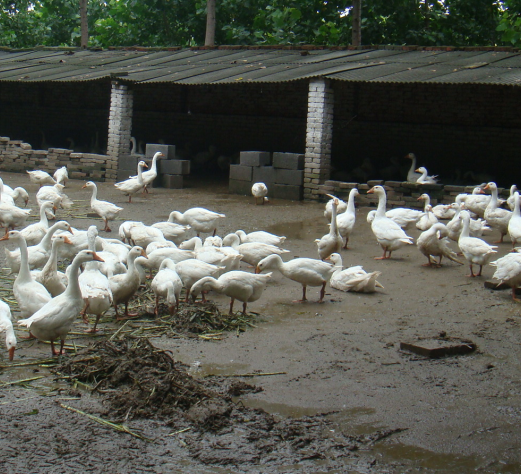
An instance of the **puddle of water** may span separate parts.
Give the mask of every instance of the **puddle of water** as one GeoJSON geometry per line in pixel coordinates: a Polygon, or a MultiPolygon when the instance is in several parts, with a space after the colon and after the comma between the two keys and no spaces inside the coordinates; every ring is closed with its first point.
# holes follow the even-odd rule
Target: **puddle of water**
{"type": "Polygon", "coordinates": [[[325,232],[325,220],[317,219],[309,220],[295,222],[289,222],[271,225],[266,230],[277,235],[282,235],[286,236],[288,240],[292,239],[299,240],[309,240],[311,236],[317,235],[322,236],[325,232]]]}
{"type": "Polygon", "coordinates": [[[218,364],[206,363],[203,361],[194,361],[190,367],[189,372],[192,376],[199,377],[204,377],[212,375],[227,376],[248,373],[249,369],[249,364],[235,363],[232,362],[228,364],[218,364]]]}

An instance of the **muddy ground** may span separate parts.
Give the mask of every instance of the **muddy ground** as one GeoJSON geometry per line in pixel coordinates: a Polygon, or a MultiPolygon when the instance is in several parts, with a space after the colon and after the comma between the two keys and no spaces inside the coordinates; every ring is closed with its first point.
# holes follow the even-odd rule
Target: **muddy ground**
{"type": "MultiPolygon", "coordinates": [[[[369,295],[342,292],[328,288],[324,304],[317,304],[318,288],[308,289],[309,304],[292,303],[301,296],[301,286],[275,273],[262,298],[249,306],[255,319],[242,330],[218,331],[211,338],[153,331],[150,318],[137,334],[148,338],[158,351],[165,351],[209,390],[219,391],[218,404],[190,419],[168,416],[122,416],[107,400],[109,393],[92,393],[82,384],[71,385],[51,372],[53,362],[14,366],[51,358],[48,344],[20,340],[12,365],[3,350],[0,356],[0,467],[5,473],[104,472],[160,473],[167,472],[219,473],[323,472],[392,473],[411,472],[521,472],[520,306],[512,302],[509,291],[495,291],[484,287],[484,281],[493,275],[493,267],[485,267],[483,278],[467,278],[468,268],[450,262],[438,269],[421,267],[425,260],[414,245],[396,252],[390,261],[374,261],[381,253],[365,219],[369,208],[360,206],[349,250],[342,251],[344,265],[362,264],[367,271],[380,270],[384,289],[369,295]],[[439,337],[440,333],[474,342],[478,349],[469,355],[432,359],[400,350],[400,343],[439,337]],[[215,415],[228,422],[214,430],[201,427],[201,422],[215,415]],[[86,415],[124,424],[133,434],[121,432],[86,415]],[[253,387],[243,391],[227,391],[233,379],[253,387]]],[[[122,220],[165,221],[170,211],[202,206],[227,214],[218,230],[221,236],[238,229],[249,231],[263,229],[287,236],[288,257],[316,257],[315,239],[328,231],[321,204],[273,200],[268,206],[255,206],[252,198],[227,194],[226,185],[198,182],[183,190],[154,189],[147,197],[137,196],[130,205],[108,182],[99,185],[99,197],[123,206],[122,220]]],[[[80,229],[101,221],[88,216],[88,196],[81,188],[83,181],[70,181],[65,191],[76,203],[73,209],[60,215],[80,229]]],[[[81,333],[86,327],[79,319],[69,339],[72,349],[87,350],[90,343],[110,339],[123,323],[115,323],[111,312],[102,320],[100,334],[87,338],[81,333]]],[[[35,188],[23,174],[2,173],[3,180],[12,186],[24,185],[31,195],[30,207],[36,211],[35,188]]],[[[227,298],[212,293],[208,296],[225,313],[229,304],[227,298]]],[[[508,253],[511,243],[500,244],[498,257],[508,253]]],[[[4,276],[1,285],[8,289],[12,282],[4,276]]],[[[485,237],[490,242],[498,238],[495,232],[485,237]]],[[[415,229],[408,234],[416,238],[420,233],[415,229]]]]}

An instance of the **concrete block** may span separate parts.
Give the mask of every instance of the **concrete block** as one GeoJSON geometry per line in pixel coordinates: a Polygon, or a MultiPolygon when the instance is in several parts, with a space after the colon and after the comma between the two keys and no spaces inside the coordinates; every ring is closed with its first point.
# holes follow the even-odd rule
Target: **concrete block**
{"type": "Polygon", "coordinates": [[[133,170],[134,174],[138,173],[137,172],[138,157],[134,155],[128,156],[120,156],[118,160],[118,169],[123,170],[133,170]]]}
{"type": "Polygon", "coordinates": [[[247,166],[267,166],[271,164],[271,159],[270,152],[252,151],[241,151],[240,154],[240,164],[247,166]]]}
{"type": "Polygon", "coordinates": [[[175,149],[176,149],[175,145],[151,144],[146,144],[145,158],[152,159],[156,152],[162,152],[164,155],[163,159],[175,159],[175,149]]]}
{"type": "Polygon", "coordinates": [[[273,166],[276,168],[286,169],[293,170],[304,170],[304,154],[289,153],[275,152],[273,154],[273,166]]]}
{"type": "Polygon", "coordinates": [[[127,179],[131,176],[135,176],[136,174],[136,170],[128,170],[118,169],[117,172],[116,181],[118,182],[123,181],[127,179]]]}
{"type": "Polygon", "coordinates": [[[231,179],[238,180],[247,181],[251,183],[253,175],[253,169],[251,166],[237,165],[230,165],[230,171],[229,178],[231,179]]]}
{"type": "Polygon", "coordinates": [[[254,167],[253,170],[253,180],[252,178],[253,183],[258,182],[264,182],[268,187],[275,182],[275,176],[276,170],[271,166],[261,166],[259,167],[254,167]]]}
{"type": "Polygon", "coordinates": [[[247,181],[241,180],[230,179],[229,182],[229,192],[232,194],[247,195],[251,195],[251,191],[252,183],[247,181]]]}
{"type": "Polygon", "coordinates": [[[178,175],[186,175],[190,174],[190,160],[180,160],[176,159],[168,160],[162,159],[157,161],[158,165],[159,173],[163,174],[178,175]]]}
{"type": "Polygon", "coordinates": [[[182,189],[184,186],[184,176],[182,175],[167,174],[163,174],[161,178],[163,187],[165,188],[172,189],[182,189]]]}
{"type": "Polygon", "coordinates": [[[275,169],[275,184],[281,184],[297,186],[301,186],[303,183],[304,171],[300,170],[286,169],[275,169]]]}
{"type": "Polygon", "coordinates": [[[272,186],[273,190],[273,197],[278,199],[295,200],[295,201],[302,200],[303,196],[303,186],[295,186],[279,184],[275,184],[272,186]]]}

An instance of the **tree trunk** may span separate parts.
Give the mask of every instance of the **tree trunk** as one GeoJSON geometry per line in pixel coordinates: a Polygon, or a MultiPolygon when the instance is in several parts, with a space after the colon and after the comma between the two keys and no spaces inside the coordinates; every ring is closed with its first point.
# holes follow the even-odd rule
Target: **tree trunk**
{"type": "Polygon", "coordinates": [[[362,0],[353,0],[352,17],[352,45],[358,47],[361,45],[361,6],[362,0]]]}
{"type": "Polygon", "coordinates": [[[80,14],[81,44],[81,48],[86,49],[88,45],[89,36],[88,27],[87,6],[88,0],[80,0],[80,14]]]}
{"type": "Polygon", "coordinates": [[[215,46],[215,38],[216,18],[215,14],[216,6],[216,0],[207,0],[207,18],[206,29],[205,46],[215,46]]]}

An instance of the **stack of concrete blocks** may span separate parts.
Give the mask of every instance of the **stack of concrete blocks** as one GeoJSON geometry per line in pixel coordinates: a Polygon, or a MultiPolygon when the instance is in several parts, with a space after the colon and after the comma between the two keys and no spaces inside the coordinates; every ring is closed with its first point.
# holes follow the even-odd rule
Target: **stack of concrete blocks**
{"type": "Polygon", "coordinates": [[[162,152],[164,156],[161,159],[157,160],[158,171],[158,175],[156,179],[155,184],[162,187],[170,189],[182,189],[184,186],[184,177],[190,174],[190,160],[175,159],[176,149],[175,145],[148,144],[146,146],[146,158],[151,160],[156,152],[162,152]]]}
{"type": "Polygon", "coordinates": [[[229,185],[230,193],[245,195],[250,195],[253,183],[262,182],[268,187],[268,197],[280,199],[295,200],[301,200],[303,195],[304,155],[292,153],[283,153],[277,152],[273,153],[273,162],[269,152],[255,151],[245,151],[240,153],[240,164],[230,166],[229,185]]]}
{"type": "Polygon", "coordinates": [[[113,181],[116,177],[117,161],[110,156],[86,153],[76,153],[72,150],[59,148],[50,148],[46,150],[33,150],[31,145],[20,140],[12,140],[8,137],[0,137],[0,169],[5,171],[18,172],[29,170],[42,170],[53,174],[59,167],[67,166],[69,178],[74,179],[82,179],[100,181],[113,181]]]}

